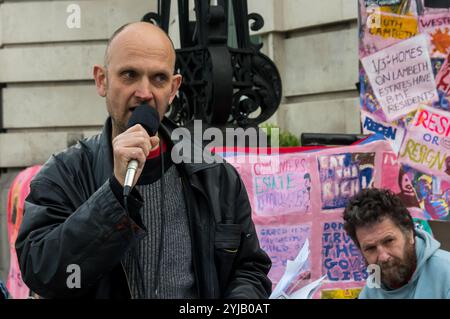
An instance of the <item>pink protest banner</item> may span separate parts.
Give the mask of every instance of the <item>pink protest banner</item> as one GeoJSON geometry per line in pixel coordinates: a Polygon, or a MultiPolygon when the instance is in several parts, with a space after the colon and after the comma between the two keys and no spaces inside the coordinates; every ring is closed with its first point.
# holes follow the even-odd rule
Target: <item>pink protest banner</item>
{"type": "Polygon", "coordinates": [[[409,128],[403,144],[399,154],[399,159],[402,163],[407,164],[415,168],[431,175],[441,176],[449,178],[450,172],[450,114],[449,112],[425,106],[421,106],[417,112],[415,117],[409,128]]]}
{"type": "Polygon", "coordinates": [[[10,268],[7,283],[7,288],[13,299],[25,299],[29,297],[30,291],[23,281],[19,267],[15,248],[15,244],[22,221],[24,210],[24,205],[25,199],[28,195],[30,190],[30,184],[31,180],[37,173],[40,169],[41,166],[37,165],[26,169],[18,174],[14,180],[8,192],[7,215],[8,234],[10,249],[10,268]]]}
{"type": "Polygon", "coordinates": [[[431,62],[428,53],[426,40],[423,35],[419,35],[389,47],[360,60],[366,72],[375,95],[383,110],[388,122],[393,121],[398,119],[417,109],[419,105],[436,100],[438,96],[435,85],[431,62]]]}
{"type": "MultiPolygon", "coordinates": [[[[279,154],[256,159],[251,150],[247,149],[233,157],[225,157],[227,161],[236,167],[246,187],[252,209],[252,216],[262,248],[267,252],[273,263],[269,276],[275,286],[283,274],[288,260],[294,260],[307,238],[310,244],[310,253],[302,279],[294,284],[299,288],[326,275],[324,282],[313,298],[324,298],[354,296],[364,286],[367,275],[364,260],[356,246],[343,229],[342,213],[349,199],[363,188],[381,186],[381,167],[384,153],[393,151],[388,141],[378,140],[367,144],[336,148],[326,148],[310,151],[298,151],[291,153],[285,152],[282,147],[279,154]]],[[[222,153],[229,155],[225,149],[222,153]]]]}

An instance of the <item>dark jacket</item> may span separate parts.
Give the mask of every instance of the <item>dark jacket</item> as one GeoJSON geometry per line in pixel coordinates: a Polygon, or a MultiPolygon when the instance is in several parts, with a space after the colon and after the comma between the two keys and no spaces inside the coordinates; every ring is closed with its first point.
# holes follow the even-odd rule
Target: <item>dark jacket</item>
{"type": "MultiPolygon", "coordinates": [[[[24,281],[36,294],[48,298],[130,298],[130,292],[124,269],[121,263],[125,253],[134,243],[136,236],[132,233],[130,225],[140,225],[133,216],[138,217],[142,202],[139,195],[132,196],[129,202],[130,218],[112,191],[109,180],[112,176],[113,166],[111,143],[111,124],[108,118],[102,133],[82,141],[76,145],[50,158],[31,182],[29,195],[26,200],[24,217],[16,243],[16,249],[24,281]],[[79,265],[81,282],[80,288],[68,289],[67,282],[76,271],[68,265],[79,265]]],[[[192,241],[193,264],[198,294],[201,298],[267,298],[271,290],[271,283],[267,276],[272,262],[260,247],[251,217],[251,209],[245,188],[235,169],[230,164],[192,164],[182,163],[177,165],[181,173],[192,241]]],[[[164,118],[159,131],[167,140],[176,126],[164,118]]],[[[143,231],[138,226],[133,231],[143,231]]]]}

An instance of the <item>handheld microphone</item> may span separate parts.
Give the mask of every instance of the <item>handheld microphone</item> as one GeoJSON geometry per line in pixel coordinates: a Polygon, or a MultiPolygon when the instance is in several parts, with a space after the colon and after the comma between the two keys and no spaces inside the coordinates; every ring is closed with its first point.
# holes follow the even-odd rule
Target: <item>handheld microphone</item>
{"type": "MultiPolygon", "coordinates": [[[[137,107],[133,112],[131,117],[128,123],[128,128],[138,124],[142,125],[149,135],[150,136],[154,136],[156,133],[160,124],[159,115],[155,108],[151,107],[148,104],[144,103],[137,107]]],[[[134,159],[129,162],[127,169],[127,172],[125,178],[123,194],[126,198],[129,194],[134,181],[135,174],[138,167],[138,161],[134,159]]]]}

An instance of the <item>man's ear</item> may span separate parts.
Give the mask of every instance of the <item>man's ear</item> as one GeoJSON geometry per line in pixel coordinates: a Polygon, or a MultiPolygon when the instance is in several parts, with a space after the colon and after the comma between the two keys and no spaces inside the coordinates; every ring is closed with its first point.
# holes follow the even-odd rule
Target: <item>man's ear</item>
{"type": "Polygon", "coordinates": [[[414,244],[415,242],[415,234],[414,230],[412,230],[408,232],[407,239],[408,240],[410,244],[414,244]]]}
{"type": "Polygon", "coordinates": [[[101,97],[105,97],[106,95],[106,69],[103,67],[99,65],[94,65],[93,73],[95,81],[97,92],[101,97]]]}
{"type": "Polygon", "coordinates": [[[177,74],[173,76],[172,81],[171,92],[169,102],[169,104],[171,104],[176,95],[181,84],[182,78],[183,77],[179,74],[177,74]]]}

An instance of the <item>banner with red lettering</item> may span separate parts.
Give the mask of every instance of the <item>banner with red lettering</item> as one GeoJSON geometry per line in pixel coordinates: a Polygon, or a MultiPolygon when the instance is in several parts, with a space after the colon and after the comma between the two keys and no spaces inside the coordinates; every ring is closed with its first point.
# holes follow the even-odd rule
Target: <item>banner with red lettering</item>
{"type": "Polygon", "coordinates": [[[446,111],[424,106],[419,108],[413,121],[410,125],[404,142],[400,151],[399,156],[400,161],[425,172],[431,175],[441,176],[450,178],[450,113],[446,111]]]}

